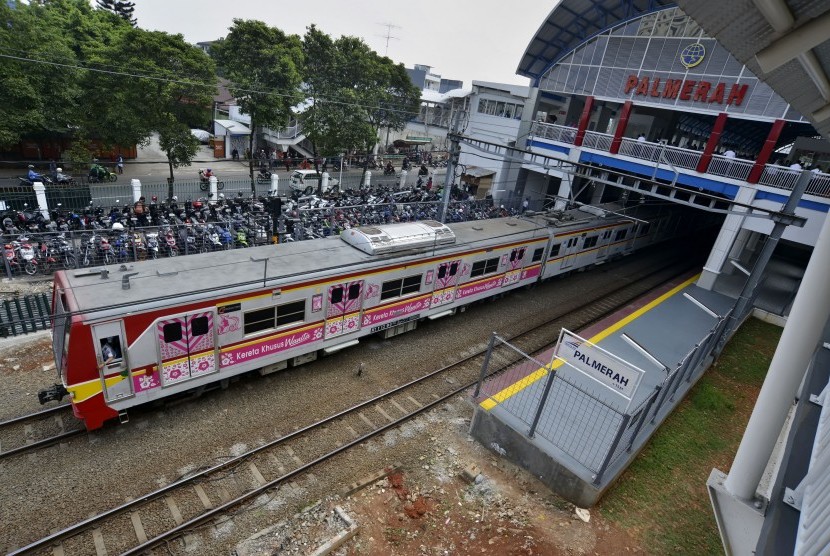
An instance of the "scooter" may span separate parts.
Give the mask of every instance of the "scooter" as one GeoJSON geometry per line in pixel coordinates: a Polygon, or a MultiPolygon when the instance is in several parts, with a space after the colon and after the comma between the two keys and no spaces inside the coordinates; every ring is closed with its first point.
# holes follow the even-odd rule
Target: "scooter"
{"type": "Polygon", "coordinates": [[[264,168],[260,168],[258,173],[256,177],[257,184],[265,184],[271,182],[272,173],[264,168]]]}

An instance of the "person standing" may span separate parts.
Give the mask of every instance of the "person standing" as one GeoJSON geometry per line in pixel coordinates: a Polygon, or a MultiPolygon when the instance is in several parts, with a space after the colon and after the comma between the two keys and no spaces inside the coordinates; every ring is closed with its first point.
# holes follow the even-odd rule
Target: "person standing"
{"type": "Polygon", "coordinates": [[[522,203],[522,208],[521,212],[523,213],[527,211],[529,206],[529,197],[527,197],[522,203]]]}
{"type": "Polygon", "coordinates": [[[290,172],[290,166],[291,162],[290,160],[288,151],[283,152],[283,161],[286,171],[286,172],[290,172]]]}
{"type": "Polygon", "coordinates": [[[119,174],[123,174],[124,165],[124,161],[123,156],[119,153],[116,160],[116,165],[118,173],[119,174]]]}

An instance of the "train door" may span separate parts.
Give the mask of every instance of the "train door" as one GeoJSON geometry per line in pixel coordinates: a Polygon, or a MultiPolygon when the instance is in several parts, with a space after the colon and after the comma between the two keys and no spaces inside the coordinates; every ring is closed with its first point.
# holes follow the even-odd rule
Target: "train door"
{"type": "Polygon", "coordinates": [[[526,247],[512,249],[507,264],[507,269],[503,280],[502,287],[506,287],[519,281],[521,277],[521,273],[523,265],[524,258],[526,251],[526,247]]]}
{"type": "Polygon", "coordinates": [[[611,230],[607,230],[602,233],[599,243],[600,247],[599,247],[597,256],[597,260],[603,260],[607,255],[609,249],[610,239],[612,234],[611,230]]]}
{"type": "Polygon", "coordinates": [[[112,401],[129,397],[133,395],[133,383],[128,377],[128,363],[126,355],[126,346],[125,336],[122,325],[122,321],[114,321],[93,326],[93,338],[98,366],[104,394],[107,401],[112,401]]]}
{"type": "Polygon", "coordinates": [[[212,311],[207,311],[182,315],[157,321],[157,332],[159,351],[159,364],[162,386],[169,386],[196,377],[212,373],[217,371],[216,358],[215,319],[212,311]]]}
{"type": "Polygon", "coordinates": [[[363,288],[363,281],[356,281],[333,285],[328,288],[325,332],[323,337],[326,339],[354,332],[360,329],[361,296],[363,288]]]}
{"type": "Polygon", "coordinates": [[[574,265],[579,250],[578,245],[580,237],[576,236],[569,239],[562,244],[562,253],[563,257],[560,269],[566,269],[571,267],[574,265]]]}
{"type": "Polygon", "coordinates": [[[440,263],[435,270],[435,279],[431,303],[433,307],[451,303],[455,298],[455,293],[461,266],[461,259],[453,261],[440,263]]]}

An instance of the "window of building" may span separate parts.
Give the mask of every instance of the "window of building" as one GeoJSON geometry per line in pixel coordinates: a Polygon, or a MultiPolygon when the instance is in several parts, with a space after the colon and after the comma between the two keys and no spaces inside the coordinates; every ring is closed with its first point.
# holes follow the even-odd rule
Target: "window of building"
{"type": "Polygon", "coordinates": [[[420,291],[423,275],[419,274],[399,279],[383,282],[380,299],[383,300],[395,297],[398,297],[420,291]]]}
{"type": "Polygon", "coordinates": [[[498,271],[499,259],[497,256],[496,258],[488,259],[473,263],[470,276],[475,277],[495,272],[498,271]]]}

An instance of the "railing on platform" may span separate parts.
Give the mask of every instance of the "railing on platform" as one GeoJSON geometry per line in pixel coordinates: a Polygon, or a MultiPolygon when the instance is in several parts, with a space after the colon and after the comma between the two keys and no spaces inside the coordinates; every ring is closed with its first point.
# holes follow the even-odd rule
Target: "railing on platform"
{"type": "MultiPolygon", "coordinates": [[[[655,163],[668,163],[675,167],[695,171],[702,155],[699,151],[663,144],[623,137],[618,154],[655,163]]],[[[706,173],[739,181],[746,181],[754,165],[754,161],[727,157],[714,154],[706,173]]],[[[800,172],[785,166],[766,164],[758,184],[779,189],[792,190],[800,172]]],[[[530,136],[572,145],[576,134],[576,128],[534,121],[530,136]]],[[[609,153],[613,135],[587,131],[582,147],[609,153]]],[[[816,177],[810,180],[806,194],[830,198],[830,175],[816,172],[816,177]]]]}
{"type": "Polygon", "coordinates": [[[566,454],[564,463],[568,466],[578,465],[594,477],[594,484],[600,484],[605,473],[623,458],[628,458],[638,445],[646,441],[660,423],[682,399],[706,369],[705,362],[714,349],[727,318],[722,316],[701,341],[673,369],[666,369],[667,376],[635,406],[623,412],[612,407],[583,387],[572,382],[556,371],[557,364],[541,362],[493,333],[478,383],[472,397],[481,410],[492,411],[497,407],[512,417],[503,421],[519,433],[529,437],[540,436],[566,454]],[[486,379],[496,369],[502,369],[486,379]],[[518,395],[527,388],[526,395],[518,395]]]}

